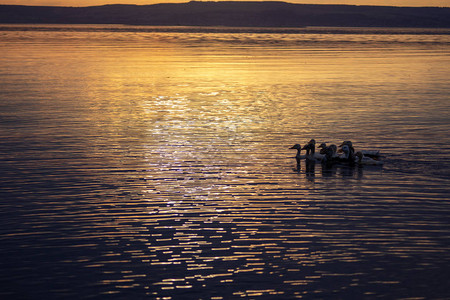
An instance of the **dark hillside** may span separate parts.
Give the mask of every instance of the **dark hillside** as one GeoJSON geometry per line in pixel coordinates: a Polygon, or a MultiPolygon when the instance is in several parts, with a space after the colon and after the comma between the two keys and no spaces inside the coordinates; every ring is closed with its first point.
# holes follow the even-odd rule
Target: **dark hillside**
{"type": "Polygon", "coordinates": [[[426,8],[409,7],[363,6],[341,5],[316,5],[294,4],[282,2],[192,2],[177,4],[133,5],[111,5],[87,7],[44,7],[32,6],[0,5],[0,23],[96,24],[172,25],[183,26],[283,27],[324,26],[381,27],[435,27],[450,28],[450,8],[424,7],[426,8]]]}

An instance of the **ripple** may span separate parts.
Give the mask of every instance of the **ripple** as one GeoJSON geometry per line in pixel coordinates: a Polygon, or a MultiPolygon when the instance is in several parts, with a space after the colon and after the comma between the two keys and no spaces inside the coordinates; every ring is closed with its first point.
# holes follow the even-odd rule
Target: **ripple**
{"type": "Polygon", "coordinates": [[[8,30],[1,63],[5,66],[0,86],[7,100],[0,103],[0,233],[2,297],[77,299],[97,297],[140,298],[288,298],[441,298],[447,296],[449,250],[448,151],[448,102],[442,100],[448,95],[446,51],[428,41],[436,38],[434,32],[412,37],[409,31],[397,35],[352,29],[322,35],[320,29],[303,29],[298,32],[232,32],[174,31],[166,33],[149,28],[107,29],[93,25],[84,29],[46,28],[29,31],[8,30]],[[384,156],[385,166],[356,168],[340,166],[330,169],[303,164],[297,170],[290,147],[294,143],[305,143],[311,138],[336,143],[350,138],[358,149],[380,149],[384,156]],[[367,38],[373,50],[359,42],[367,38]],[[393,41],[397,47],[379,47],[393,41]]]}

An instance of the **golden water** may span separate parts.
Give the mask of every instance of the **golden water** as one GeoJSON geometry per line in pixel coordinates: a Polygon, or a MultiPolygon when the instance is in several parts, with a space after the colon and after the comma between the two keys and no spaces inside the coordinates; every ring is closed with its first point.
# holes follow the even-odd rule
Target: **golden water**
{"type": "Polygon", "coordinates": [[[0,26],[0,101],[0,204],[1,296],[12,297],[76,299],[110,295],[121,299],[168,298],[312,298],[428,298],[448,296],[449,230],[449,188],[450,36],[447,30],[351,29],[252,29],[157,28],[122,26],[5,26],[0,26]],[[322,169],[319,163],[311,170],[302,165],[300,172],[295,171],[294,153],[287,149],[295,143],[306,143],[311,137],[322,143],[352,140],[357,149],[378,149],[385,155],[384,167],[322,169]]]}

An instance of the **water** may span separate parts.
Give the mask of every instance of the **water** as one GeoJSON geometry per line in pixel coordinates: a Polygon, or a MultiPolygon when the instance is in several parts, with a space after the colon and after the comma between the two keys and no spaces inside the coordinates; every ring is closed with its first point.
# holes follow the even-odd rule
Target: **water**
{"type": "Polygon", "coordinates": [[[334,298],[450,298],[448,283],[450,256],[449,192],[450,166],[450,30],[323,28],[285,29],[168,28],[96,25],[0,25],[0,48],[0,184],[0,293],[4,298],[54,299],[115,298],[126,299],[334,298]],[[296,171],[291,146],[313,138],[320,142],[352,141],[357,149],[380,149],[385,157],[384,167],[322,169],[320,164],[296,171]]]}

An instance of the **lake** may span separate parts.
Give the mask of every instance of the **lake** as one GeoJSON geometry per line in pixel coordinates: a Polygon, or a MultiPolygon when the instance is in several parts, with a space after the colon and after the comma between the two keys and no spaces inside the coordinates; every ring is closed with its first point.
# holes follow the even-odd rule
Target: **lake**
{"type": "Polygon", "coordinates": [[[219,299],[366,298],[441,299],[450,297],[450,87],[450,29],[330,28],[208,28],[101,25],[0,25],[0,254],[0,295],[6,299],[219,299]],[[384,166],[323,168],[320,163],[296,166],[292,145],[312,140],[338,144],[350,139],[356,149],[381,150],[384,166]]]}

